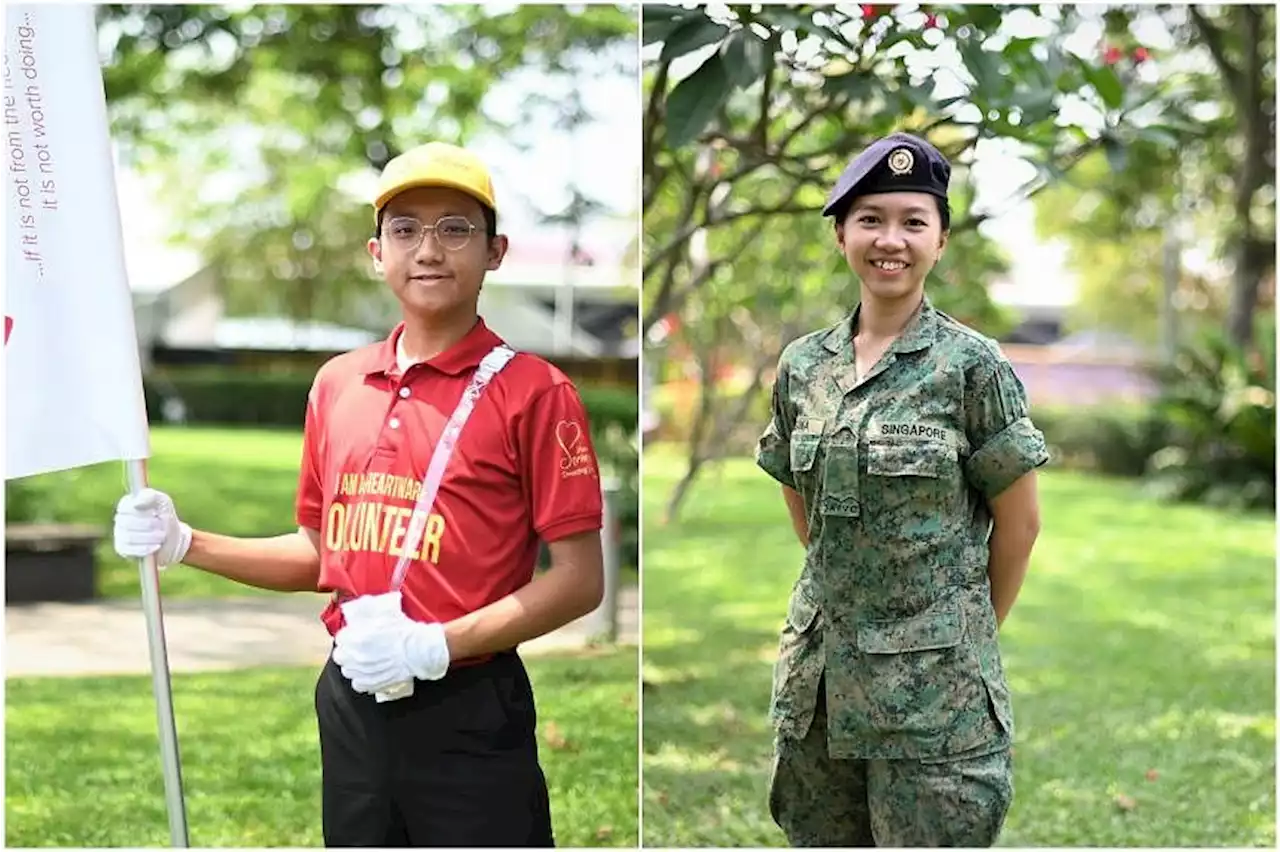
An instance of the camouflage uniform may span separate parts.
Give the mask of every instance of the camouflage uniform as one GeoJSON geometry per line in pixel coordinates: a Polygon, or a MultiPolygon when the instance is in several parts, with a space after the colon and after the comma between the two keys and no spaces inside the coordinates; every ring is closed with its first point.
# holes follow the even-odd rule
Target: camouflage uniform
{"type": "Polygon", "coordinates": [[[999,649],[987,571],[990,516],[986,500],[1049,459],[1043,438],[1029,419],[1024,388],[995,343],[938,311],[926,300],[907,328],[866,376],[856,377],[852,336],[859,312],[837,325],[793,341],[781,356],[773,396],[771,421],[760,441],[756,462],[775,479],[804,496],[811,542],[790,600],[775,671],[771,713],[778,739],[770,789],[770,811],[793,845],[990,846],[998,835],[1013,796],[1010,753],[1014,724],[999,649]]]}

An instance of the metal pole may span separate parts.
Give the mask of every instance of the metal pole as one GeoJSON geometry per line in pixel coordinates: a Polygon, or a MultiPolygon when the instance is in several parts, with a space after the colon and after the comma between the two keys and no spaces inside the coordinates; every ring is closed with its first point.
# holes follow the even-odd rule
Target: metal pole
{"type": "MultiPolygon", "coordinates": [[[[170,685],[170,679],[160,600],[157,562],[154,555],[139,561],[143,608],[146,621],[163,772],[172,847],[185,849],[189,846],[178,745],[170,685]]],[[[135,494],[147,487],[146,463],[142,460],[125,461],[129,491],[135,494]]]]}
{"type": "Polygon", "coordinates": [[[618,584],[620,568],[620,541],[616,501],[619,484],[615,479],[606,479],[602,483],[603,504],[604,508],[602,534],[604,577],[604,592],[601,604],[597,611],[603,624],[605,638],[611,643],[616,642],[618,634],[618,584]]]}

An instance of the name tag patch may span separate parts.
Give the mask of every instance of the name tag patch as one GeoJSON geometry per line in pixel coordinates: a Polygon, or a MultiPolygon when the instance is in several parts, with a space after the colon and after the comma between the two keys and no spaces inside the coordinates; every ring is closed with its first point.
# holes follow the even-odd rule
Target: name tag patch
{"type": "Polygon", "coordinates": [[[943,441],[950,441],[951,437],[949,430],[927,424],[904,422],[902,423],[882,423],[872,432],[878,436],[889,437],[922,438],[943,441]]]}

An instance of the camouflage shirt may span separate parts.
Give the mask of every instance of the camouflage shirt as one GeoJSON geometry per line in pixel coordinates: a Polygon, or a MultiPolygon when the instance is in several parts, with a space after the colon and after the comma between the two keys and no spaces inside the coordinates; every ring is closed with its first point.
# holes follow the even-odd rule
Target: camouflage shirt
{"type": "Polygon", "coordinates": [[[790,600],[775,671],[771,714],[779,736],[803,737],[811,724],[819,682],[824,671],[829,753],[836,758],[932,758],[997,747],[1012,741],[1013,723],[987,574],[991,518],[986,501],[1049,459],[1042,435],[1030,421],[1024,387],[995,343],[935,309],[926,299],[913,320],[866,376],[856,377],[852,336],[858,311],[839,324],[794,340],[782,353],[773,390],[772,418],[759,443],[756,462],[776,480],[803,495],[811,536],[801,574],[790,600]]]}

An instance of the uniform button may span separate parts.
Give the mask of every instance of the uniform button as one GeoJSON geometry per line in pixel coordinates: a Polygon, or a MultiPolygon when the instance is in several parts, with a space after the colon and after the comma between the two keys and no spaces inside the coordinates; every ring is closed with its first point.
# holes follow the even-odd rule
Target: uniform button
{"type": "Polygon", "coordinates": [[[398,418],[394,417],[390,419],[389,424],[390,428],[394,429],[398,429],[400,422],[398,418]]]}
{"type": "Polygon", "coordinates": [[[402,387],[399,391],[399,396],[402,398],[408,398],[410,395],[410,389],[407,387],[402,387]]]}

